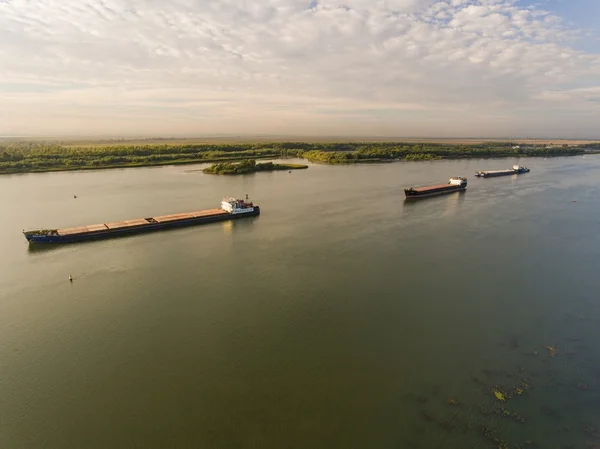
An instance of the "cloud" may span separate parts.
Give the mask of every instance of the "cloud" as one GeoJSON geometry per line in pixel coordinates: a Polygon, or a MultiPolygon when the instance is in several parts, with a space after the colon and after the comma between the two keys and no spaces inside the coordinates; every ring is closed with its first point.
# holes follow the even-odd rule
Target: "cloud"
{"type": "Polygon", "coordinates": [[[164,134],[264,133],[428,135],[481,135],[482,130],[495,135],[526,129],[530,133],[558,132],[565,135],[596,131],[590,112],[600,112],[592,94],[576,94],[578,88],[594,93],[600,83],[600,55],[585,53],[572,48],[579,31],[566,27],[560,18],[540,9],[522,6],[515,0],[263,0],[259,2],[231,0],[16,0],[0,2],[0,133],[32,133],[70,134],[82,132],[82,117],[86,118],[85,133],[164,134]],[[531,119],[532,114],[542,114],[546,120],[531,119]],[[559,102],[569,107],[561,110],[555,107],[559,102]]]}

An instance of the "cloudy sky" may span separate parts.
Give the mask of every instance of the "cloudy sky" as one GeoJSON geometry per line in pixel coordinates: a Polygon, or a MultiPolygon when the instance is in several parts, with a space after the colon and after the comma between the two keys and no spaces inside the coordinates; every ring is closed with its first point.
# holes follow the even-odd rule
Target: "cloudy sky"
{"type": "Polygon", "coordinates": [[[306,135],[422,137],[549,137],[600,138],[600,0],[99,0],[0,0],[0,135],[98,135],[195,136],[229,134],[240,135],[306,135]]]}

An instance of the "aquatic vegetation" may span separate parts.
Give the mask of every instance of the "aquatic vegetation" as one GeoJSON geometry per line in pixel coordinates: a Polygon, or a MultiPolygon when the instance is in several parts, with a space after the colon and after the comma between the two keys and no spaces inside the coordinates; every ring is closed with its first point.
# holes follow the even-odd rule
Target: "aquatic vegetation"
{"type": "MultiPolygon", "coordinates": [[[[509,359],[517,357],[514,364],[482,367],[470,377],[473,393],[482,400],[479,404],[469,403],[468,395],[460,398],[441,391],[439,395],[444,403],[451,406],[435,418],[430,417],[438,431],[442,429],[454,434],[473,432],[483,437],[481,447],[509,449],[529,449],[535,447],[585,448],[600,449],[600,433],[590,421],[577,425],[572,419],[572,410],[588,410],[597,404],[596,390],[600,391],[600,371],[593,353],[586,357],[568,349],[569,343],[562,343],[565,347],[539,345],[537,350],[527,353],[523,351],[511,353],[510,350],[522,346],[514,336],[502,343],[505,354],[510,354],[509,359]],[[547,442],[540,441],[538,447],[530,440],[515,440],[514,426],[521,425],[524,432],[528,431],[530,423],[541,419],[547,429],[547,442]],[[527,362],[526,354],[536,357],[527,362]],[[575,362],[559,363],[574,358],[575,362]],[[529,410],[527,416],[521,415],[525,410],[529,410]],[[558,361],[551,360],[558,355],[558,361]],[[538,413],[531,412],[537,408],[538,413]],[[507,437],[503,438],[505,430],[507,437]]],[[[435,397],[440,389],[436,385],[433,389],[435,397]]],[[[562,338],[580,341],[579,337],[562,338]]]]}
{"type": "Polygon", "coordinates": [[[506,401],[506,397],[504,393],[498,389],[492,389],[494,396],[497,400],[502,402],[506,401]]]}
{"type": "Polygon", "coordinates": [[[484,406],[480,406],[479,409],[480,412],[485,415],[491,415],[493,412],[494,414],[494,409],[492,407],[484,406]]]}
{"type": "Polygon", "coordinates": [[[450,405],[459,405],[460,403],[460,401],[455,397],[450,397],[447,399],[447,403],[450,405]]]}
{"type": "Polygon", "coordinates": [[[498,408],[494,409],[497,415],[502,416],[510,416],[510,412],[507,410],[503,408],[498,408]]]}
{"type": "Polygon", "coordinates": [[[583,427],[583,431],[589,436],[595,439],[600,439],[600,434],[596,428],[592,425],[586,425],[583,427]]]}
{"type": "Polygon", "coordinates": [[[480,426],[479,429],[480,433],[487,439],[496,445],[500,448],[506,449],[510,446],[507,445],[509,444],[495,436],[495,431],[492,430],[484,426],[480,426]]]}
{"type": "Polygon", "coordinates": [[[486,376],[491,377],[505,377],[506,375],[506,371],[499,370],[495,370],[483,369],[482,371],[486,376]]]}
{"type": "Polygon", "coordinates": [[[515,421],[523,423],[525,422],[525,420],[522,416],[515,412],[512,412],[504,408],[500,407],[494,409],[494,412],[499,416],[503,417],[507,417],[515,421]]]}
{"type": "Polygon", "coordinates": [[[513,392],[513,396],[514,395],[520,396],[531,388],[530,384],[527,380],[523,380],[514,388],[513,392]]]}

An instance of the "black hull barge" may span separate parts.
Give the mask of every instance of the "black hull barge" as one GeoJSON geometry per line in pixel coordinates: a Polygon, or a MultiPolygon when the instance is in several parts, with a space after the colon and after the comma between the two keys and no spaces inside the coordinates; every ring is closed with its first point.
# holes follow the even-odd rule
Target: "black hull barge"
{"type": "Polygon", "coordinates": [[[484,178],[504,176],[527,173],[530,172],[530,169],[519,165],[514,165],[512,169],[499,170],[477,171],[475,174],[476,177],[484,178]]]}
{"type": "Polygon", "coordinates": [[[447,184],[440,184],[421,187],[411,187],[404,190],[406,199],[409,200],[418,199],[441,195],[465,190],[467,186],[467,179],[463,177],[452,177],[447,184]]]}
{"type": "Polygon", "coordinates": [[[47,244],[66,243],[109,238],[180,227],[190,226],[260,215],[260,208],[251,202],[230,198],[224,198],[219,209],[212,209],[193,212],[137,219],[79,227],[58,229],[48,229],[29,231],[22,231],[29,244],[47,244]]]}

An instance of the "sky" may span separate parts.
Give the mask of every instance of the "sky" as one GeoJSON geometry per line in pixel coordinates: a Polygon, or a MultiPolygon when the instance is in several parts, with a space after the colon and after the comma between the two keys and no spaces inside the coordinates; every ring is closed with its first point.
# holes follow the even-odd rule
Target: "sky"
{"type": "Polygon", "coordinates": [[[0,136],[182,136],[255,135],[409,137],[600,138],[600,28],[595,23],[600,15],[600,0],[96,0],[0,0],[0,136]]]}

